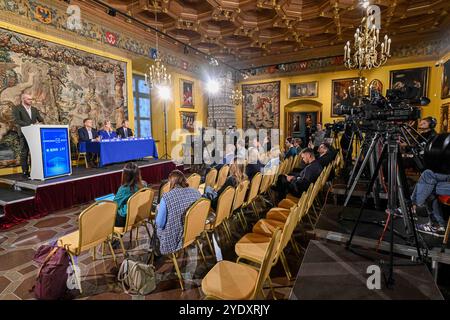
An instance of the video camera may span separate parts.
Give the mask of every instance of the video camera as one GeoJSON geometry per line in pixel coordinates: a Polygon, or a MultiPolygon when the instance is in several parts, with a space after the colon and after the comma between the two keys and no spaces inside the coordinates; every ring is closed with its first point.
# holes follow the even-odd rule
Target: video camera
{"type": "Polygon", "coordinates": [[[400,122],[413,121],[419,119],[421,116],[421,111],[419,106],[427,106],[431,101],[425,97],[417,98],[412,95],[411,91],[405,90],[392,89],[387,91],[386,97],[378,95],[371,99],[365,98],[362,99],[362,104],[356,107],[343,105],[336,106],[336,113],[339,115],[347,115],[356,120],[365,121],[400,122]]]}
{"type": "Polygon", "coordinates": [[[326,132],[329,133],[327,132],[331,133],[332,131],[336,133],[344,131],[345,127],[345,122],[343,121],[338,121],[340,122],[327,123],[325,124],[326,132]]]}

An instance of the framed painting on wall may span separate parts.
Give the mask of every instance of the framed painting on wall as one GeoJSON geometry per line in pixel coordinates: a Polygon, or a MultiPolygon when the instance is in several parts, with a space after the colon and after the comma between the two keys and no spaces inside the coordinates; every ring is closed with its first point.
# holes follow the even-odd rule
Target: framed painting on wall
{"type": "Polygon", "coordinates": [[[390,84],[388,88],[402,91],[405,98],[411,100],[417,100],[421,97],[427,97],[428,79],[429,67],[422,67],[420,68],[407,69],[399,70],[394,70],[390,71],[390,84]]]}
{"type": "Polygon", "coordinates": [[[445,133],[449,132],[449,115],[450,103],[449,103],[442,105],[440,109],[440,133],[445,133]]]}
{"type": "Polygon", "coordinates": [[[381,81],[377,79],[373,79],[369,84],[369,94],[370,98],[375,98],[373,97],[379,96],[383,94],[383,85],[381,81]]]}
{"type": "Polygon", "coordinates": [[[181,107],[184,108],[194,108],[194,83],[191,81],[180,79],[181,99],[181,107]]]}
{"type": "Polygon", "coordinates": [[[443,72],[441,88],[441,99],[443,99],[450,98],[450,59],[443,64],[443,72]]]}
{"type": "Polygon", "coordinates": [[[280,81],[271,82],[254,84],[242,85],[243,101],[243,129],[279,129],[280,113],[280,81]]]}
{"type": "Polygon", "coordinates": [[[331,113],[331,117],[338,117],[340,116],[337,111],[340,105],[351,106],[358,106],[358,99],[350,96],[349,88],[353,85],[353,80],[358,80],[358,78],[348,78],[342,79],[332,80],[332,92],[331,113]]]}
{"type": "Polygon", "coordinates": [[[290,83],[288,89],[288,98],[290,99],[301,98],[317,98],[318,96],[318,82],[316,81],[311,81],[313,82],[294,83],[290,83]]]}
{"type": "Polygon", "coordinates": [[[194,133],[196,117],[196,112],[188,112],[182,111],[180,112],[181,124],[181,128],[188,131],[190,133],[194,133]]]}

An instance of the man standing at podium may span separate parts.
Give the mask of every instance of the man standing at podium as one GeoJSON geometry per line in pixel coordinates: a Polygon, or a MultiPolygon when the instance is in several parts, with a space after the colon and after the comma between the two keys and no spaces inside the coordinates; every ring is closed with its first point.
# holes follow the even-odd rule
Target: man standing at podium
{"type": "Polygon", "coordinates": [[[29,126],[35,124],[39,122],[43,123],[44,121],[39,112],[36,108],[32,106],[33,99],[31,94],[23,93],[21,96],[21,104],[14,107],[13,112],[13,116],[18,129],[20,146],[20,158],[22,170],[24,176],[29,177],[29,166],[28,162],[29,152],[29,147],[27,142],[21,130],[22,127],[29,126]]]}
{"type": "Polygon", "coordinates": [[[117,134],[120,138],[125,139],[133,136],[133,132],[129,127],[128,128],[129,124],[128,120],[123,120],[122,123],[122,127],[118,128],[116,131],[117,134]]]}

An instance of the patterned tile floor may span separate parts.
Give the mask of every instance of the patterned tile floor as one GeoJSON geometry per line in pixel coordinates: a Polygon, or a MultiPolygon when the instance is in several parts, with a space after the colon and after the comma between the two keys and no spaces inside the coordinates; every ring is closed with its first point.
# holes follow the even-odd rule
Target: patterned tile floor
{"type": "MultiPolygon", "coordinates": [[[[83,254],[77,259],[81,270],[83,295],[76,290],[71,290],[67,298],[74,299],[181,299],[202,299],[201,280],[216,262],[215,258],[211,255],[205,240],[200,243],[205,248],[206,264],[201,258],[195,246],[191,246],[181,253],[178,259],[185,282],[186,291],[182,291],[179,285],[175,270],[170,259],[166,257],[160,257],[155,260],[155,265],[157,277],[157,289],[147,296],[134,296],[124,293],[122,288],[116,279],[118,270],[107,250],[105,257],[101,257],[100,248],[97,248],[97,260],[93,261],[91,253],[87,252],[83,254]]],[[[34,299],[34,295],[30,290],[34,283],[37,273],[38,265],[32,261],[35,252],[40,245],[54,242],[59,237],[77,229],[77,216],[85,206],[57,212],[37,220],[32,220],[0,233],[0,300],[7,299],[34,299]]],[[[129,253],[131,258],[146,261],[148,257],[149,240],[145,229],[141,228],[137,242],[134,235],[131,244],[129,235],[125,235],[125,247],[131,249],[129,253]]],[[[217,241],[221,247],[223,259],[235,261],[234,244],[244,233],[238,222],[233,220],[231,224],[233,238],[232,245],[228,242],[221,231],[217,232],[217,241]]],[[[275,296],[279,299],[288,299],[293,283],[287,280],[280,263],[272,269],[271,277],[275,287],[275,296]]],[[[296,275],[302,260],[287,248],[287,256],[292,275],[296,275]]],[[[119,265],[123,259],[120,249],[115,249],[119,265]]],[[[272,297],[267,287],[264,291],[268,299],[272,297]]],[[[255,220],[255,216],[248,214],[249,218],[255,220]]],[[[300,239],[301,243],[305,244],[305,239],[300,239]]]]}

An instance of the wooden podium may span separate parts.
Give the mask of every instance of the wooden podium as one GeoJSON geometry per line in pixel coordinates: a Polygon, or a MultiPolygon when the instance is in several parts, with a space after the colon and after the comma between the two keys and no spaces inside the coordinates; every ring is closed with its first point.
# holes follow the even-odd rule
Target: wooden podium
{"type": "Polygon", "coordinates": [[[44,180],[68,175],[72,175],[71,161],[70,142],[69,129],[68,125],[32,125],[20,128],[29,146],[31,158],[31,167],[30,178],[33,180],[44,180]]]}

